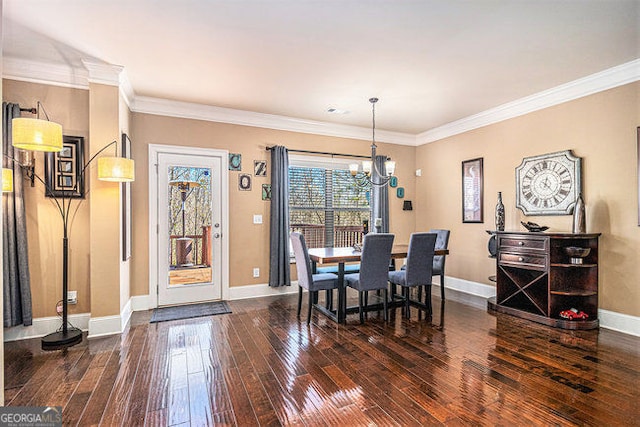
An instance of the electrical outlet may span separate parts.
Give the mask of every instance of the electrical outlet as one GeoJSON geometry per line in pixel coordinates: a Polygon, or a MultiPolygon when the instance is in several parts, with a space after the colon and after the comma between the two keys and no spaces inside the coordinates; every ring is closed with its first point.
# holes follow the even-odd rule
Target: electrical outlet
{"type": "Polygon", "coordinates": [[[259,215],[255,214],[257,215],[253,215],[253,223],[256,224],[261,224],[263,223],[262,216],[263,215],[259,215]]]}
{"type": "Polygon", "coordinates": [[[258,268],[253,268],[253,276],[254,278],[258,278],[260,275],[260,269],[258,268]]]}
{"type": "Polygon", "coordinates": [[[67,294],[67,303],[70,304],[77,304],[77,291],[68,291],[67,294]]]}

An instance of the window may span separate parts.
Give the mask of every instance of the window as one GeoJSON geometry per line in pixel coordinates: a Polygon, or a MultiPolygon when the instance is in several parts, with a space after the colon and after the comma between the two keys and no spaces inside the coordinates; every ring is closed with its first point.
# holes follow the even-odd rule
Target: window
{"type": "Polygon", "coordinates": [[[369,186],[359,187],[352,178],[348,169],[349,161],[290,155],[289,180],[290,191],[289,202],[291,231],[299,232],[303,234],[309,248],[349,246],[362,243],[362,236],[366,224],[367,229],[371,213],[369,186]]]}

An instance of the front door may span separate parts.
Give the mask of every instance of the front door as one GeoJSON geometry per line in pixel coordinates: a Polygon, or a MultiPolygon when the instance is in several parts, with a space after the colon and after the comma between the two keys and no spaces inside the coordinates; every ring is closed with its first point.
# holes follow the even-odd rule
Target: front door
{"type": "Polygon", "coordinates": [[[157,193],[158,197],[158,305],[162,306],[214,300],[218,300],[222,298],[221,249],[221,192],[222,160],[220,156],[192,155],[159,152],[158,159],[157,193]]]}

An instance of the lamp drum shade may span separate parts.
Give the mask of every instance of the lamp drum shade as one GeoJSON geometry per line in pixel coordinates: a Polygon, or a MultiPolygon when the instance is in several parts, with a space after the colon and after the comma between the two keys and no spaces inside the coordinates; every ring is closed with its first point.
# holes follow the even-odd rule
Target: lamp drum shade
{"type": "Polygon", "coordinates": [[[103,181],[118,182],[131,182],[135,180],[134,160],[121,157],[100,157],[98,160],[98,179],[103,181]]]}
{"type": "Polygon", "coordinates": [[[54,122],[39,119],[27,118],[14,118],[12,121],[12,145],[16,148],[25,150],[49,152],[56,152],[61,151],[63,147],[62,126],[54,122]]]}
{"type": "Polygon", "coordinates": [[[13,169],[3,168],[2,171],[2,192],[13,192],[13,169]]]}

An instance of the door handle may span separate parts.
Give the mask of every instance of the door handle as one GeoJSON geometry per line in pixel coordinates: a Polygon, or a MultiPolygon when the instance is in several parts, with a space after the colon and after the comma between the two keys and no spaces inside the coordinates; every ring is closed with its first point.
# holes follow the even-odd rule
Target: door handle
{"type": "Polygon", "coordinates": [[[220,238],[221,234],[219,233],[214,233],[213,236],[215,238],[220,238]]]}
{"type": "Polygon", "coordinates": [[[214,226],[215,228],[219,228],[220,226],[220,224],[219,223],[215,223],[214,226]]]}

